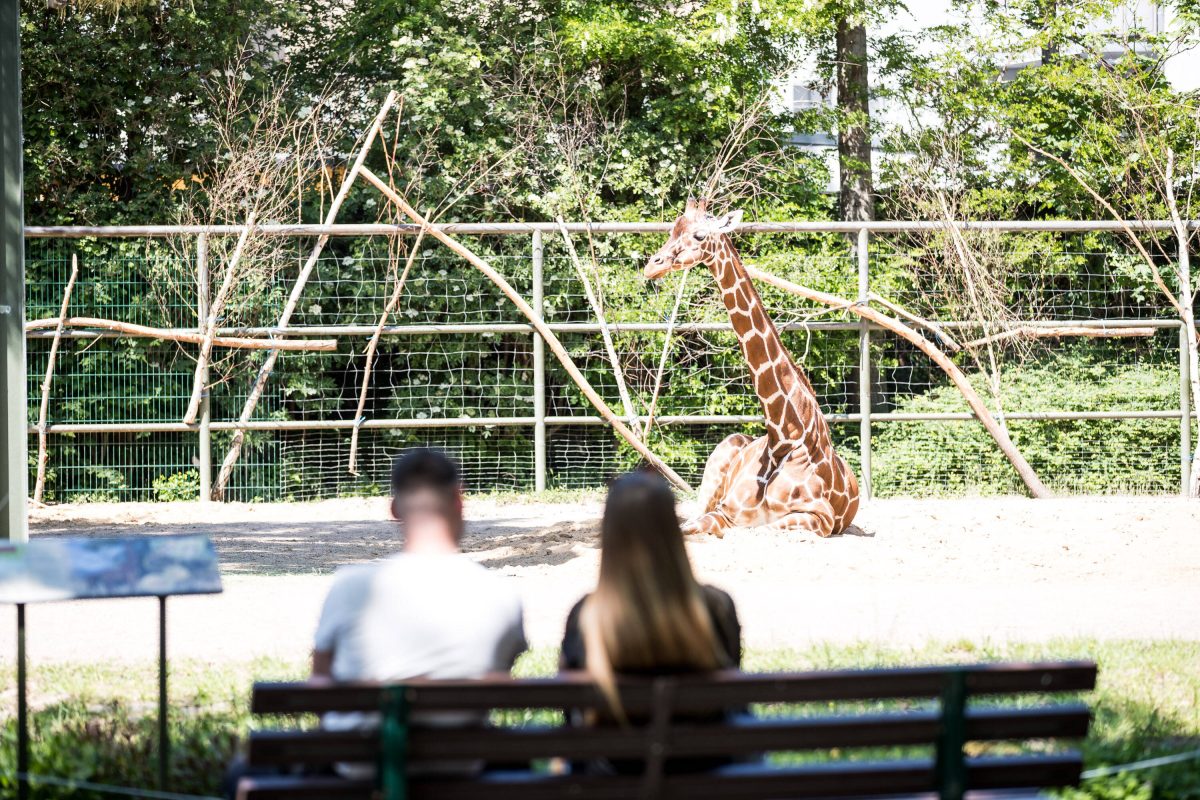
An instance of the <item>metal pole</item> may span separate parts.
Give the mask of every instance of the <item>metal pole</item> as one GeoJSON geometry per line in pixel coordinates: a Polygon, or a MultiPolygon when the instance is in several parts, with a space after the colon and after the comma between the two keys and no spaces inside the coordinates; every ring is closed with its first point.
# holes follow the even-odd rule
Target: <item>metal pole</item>
{"type": "Polygon", "coordinates": [[[26,501],[28,486],[28,443],[25,433],[28,416],[26,404],[26,372],[24,322],[24,285],[21,106],[19,40],[19,2],[0,2],[0,357],[5,361],[0,367],[0,540],[25,541],[27,537],[26,501]]]}
{"type": "Polygon", "coordinates": [[[1186,324],[1181,322],[1179,326],[1180,418],[1180,435],[1181,439],[1180,450],[1181,494],[1185,497],[1189,496],[1190,470],[1192,457],[1190,391],[1189,333],[1186,324]]]}
{"type": "Polygon", "coordinates": [[[167,596],[159,596],[159,688],[158,733],[159,743],[158,786],[161,791],[166,791],[168,787],[169,749],[167,678],[167,645],[166,610],[167,596]]]}
{"type": "MultiPolygon", "coordinates": [[[[870,348],[870,326],[864,318],[859,324],[859,402],[860,424],[860,497],[869,500],[872,496],[871,449],[871,404],[872,386],[870,348]]],[[[861,228],[858,233],[857,245],[858,281],[858,301],[865,304],[869,298],[869,231],[865,228],[861,228]]]]}
{"type": "MultiPolygon", "coordinates": [[[[535,330],[533,334],[533,360],[534,378],[533,382],[534,402],[535,491],[540,492],[546,491],[546,459],[545,356],[545,342],[535,330]]],[[[533,300],[532,305],[539,318],[543,315],[544,286],[543,281],[543,250],[542,231],[533,232],[532,243],[532,262],[533,300]]]]}
{"type": "Polygon", "coordinates": [[[27,700],[26,634],[25,604],[16,604],[17,614],[17,760],[16,769],[20,776],[17,781],[18,793],[18,800],[26,800],[28,796],[28,784],[26,776],[30,770],[29,755],[28,709],[27,700]]]}
{"type": "MultiPolygon", "coordinates": [[[[201,503],[211,502],[212,457],[210,396],[208,382],[208,370],[207,365],[199,379],[203,381],[203,387],[199,412],[198,448],[199,452],[199,498],[201,503]]],[[[208,258],[208,235],[202,232],[197,238],[196,264],[197,268],[197,307],[199,330],[203,333],[206,329],[206,322],[209,311],[210,293],[208,258]]]]}

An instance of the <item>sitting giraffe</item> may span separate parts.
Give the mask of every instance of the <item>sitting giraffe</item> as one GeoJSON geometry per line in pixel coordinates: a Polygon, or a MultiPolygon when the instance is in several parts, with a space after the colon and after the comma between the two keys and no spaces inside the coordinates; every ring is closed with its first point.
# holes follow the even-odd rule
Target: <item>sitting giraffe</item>
{"type": "Polygon", "coordinates": [[[769,526],[783,530],[811,531],[824,538],[843,531],[853,521],[860,501],[856,477],[832,446],[829,430],[810,381],[788,353],[728,234],[741,220],[740,210],[718,218],[707,213],[706,202],[689,199],[685,213],[675,222],[669,240],[648,261],[644,276],[650,280],[706,262],[717,283],[750,371],[765,417],[767,435],[755,439],[739,432],[728,437],[709,455],[699,492],[703,513],[684,524],[684,533],[709,533],[721,536],[727,527],[769,526]]]}

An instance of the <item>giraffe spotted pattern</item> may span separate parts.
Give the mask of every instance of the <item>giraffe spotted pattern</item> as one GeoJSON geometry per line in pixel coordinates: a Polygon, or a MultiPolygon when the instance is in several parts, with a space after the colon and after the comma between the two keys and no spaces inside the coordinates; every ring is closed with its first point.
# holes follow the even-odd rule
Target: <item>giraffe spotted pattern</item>
{"type": "Polygon", "coordinates": [[[699,492],[702,514],[684,524],[684,533],[708,533],[721,536],[728,527],[770,526],[778,529],[810,531],[823,538],[842,531],[852,523],[859,506],[859,488],[854,474],[833,447],[828,426],[809,379],[788,353],[728,234],[740,221],[741,211],[718,218],[707,213],[706,202],[690,200],[684,213],[675,223],[668,241],[648,262],[644,272],[648,280],[706,263],[718,286],[751,373],[753,384],[763,410],[767,433],[758,439],[739,433],[727,437],[709,455],[699,492]]]}

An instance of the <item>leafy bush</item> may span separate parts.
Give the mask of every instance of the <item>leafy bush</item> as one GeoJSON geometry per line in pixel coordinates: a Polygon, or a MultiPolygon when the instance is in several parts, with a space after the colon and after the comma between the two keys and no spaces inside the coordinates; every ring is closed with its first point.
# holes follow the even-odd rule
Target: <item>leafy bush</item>
{"type": "MultiPolygon", "coordinates": [[[[1133,420],[1014,420],[1007,423],[1012,439],[1048,486],[1078,492],[1169,492],[1178,489],[1179,424],[1174,419],[1141,419],[1133,420]]],[[[1013,468],[981,425],[975,422],[880,422],[873,436],[873,483],[879,495],[920,495],[1021,492],[1021,484],[1013,468]]],[[[1141,363],[1117,366],[1081,348],[1004,372],[1000,396],[1005,406],[1031,412],[1166,409],[1178,402],[1178,373],[1169,367],[1141,363]]],[[[907,413],[966,412],[969,408],[956,388],[946,385],[898,402],[895,411],[907,413]]],[[[985,378],[977,373],[970,380],[982,397],[988,397],[985,378]]]]}
{"type": "Polygon", "coordinates": [[[161,502],[186,501],[198,499],[200,488],[198,471],[194,469],[166,475],[160,475],[153,480],[153,488],[155,500],[161,502]]]}

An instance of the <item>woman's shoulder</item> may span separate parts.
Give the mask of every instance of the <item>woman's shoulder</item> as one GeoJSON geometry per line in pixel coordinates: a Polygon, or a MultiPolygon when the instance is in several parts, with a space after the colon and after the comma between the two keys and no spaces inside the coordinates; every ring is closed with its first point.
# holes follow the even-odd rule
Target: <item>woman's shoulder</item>
{"type": "Polygon", "coordinates": [[[719,610],[734,609],[735,605],[731,595],[725,591],[717,587],[706,584],[701,584],[701,590],[705,601],[709,608],[714,611],[719,610]]]}
{"type": "Polygon", "coordinates": [[[573,605],[567,615],[568,622],[577,621],[582,608],[584,604],[591,595],[588,593],[579,598],[573,605]]]}

